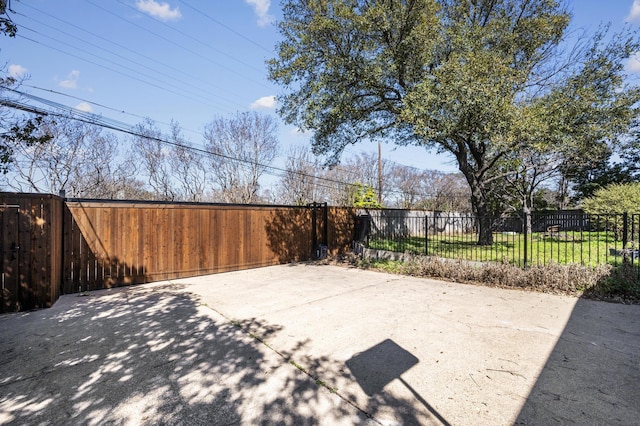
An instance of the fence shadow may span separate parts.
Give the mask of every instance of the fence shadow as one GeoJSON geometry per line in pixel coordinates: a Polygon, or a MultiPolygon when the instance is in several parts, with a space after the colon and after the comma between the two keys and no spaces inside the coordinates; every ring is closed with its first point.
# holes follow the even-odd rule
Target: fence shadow
{"type": "Polygon", "coordinates": [[[65,203],[64,206],[64,222],[62,240],[62,293],[65,294],[105,289],[148,282],[152,281],[151,277],[147,276],[147,268],[139,259],[136,263],[133,259],[141,257],[136,253],[115,253],[105,243],[104,239],[114,238],[113,234],[107,233],[101,233],[96,230],[93,223],[82,206],[74,214],[65,203]],[[125,256],[129,259],[121,259],[125,256]]]}

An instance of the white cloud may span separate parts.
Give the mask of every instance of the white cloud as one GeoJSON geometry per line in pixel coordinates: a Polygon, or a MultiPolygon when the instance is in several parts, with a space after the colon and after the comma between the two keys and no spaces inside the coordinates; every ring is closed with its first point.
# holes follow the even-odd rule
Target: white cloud
{"type": "Polygon", "coordinates": [[[254,7],[254,12],[258,18],[257,22],[259,27],[264,27],[272,23],[274,19],[273,15],[269,14],[270,0],[245,0],[246,3],[254,7]]]}
{"type": "Polygon", "coordinates": [[[631,6],[629,14],[626,19],[627,22],[640,22],[640,0],[634,0],[631,6]]]}
{"type": "Polygon", "coordinates": [[[627,71],[631,72],[632,73],[640,73],[640,52],[637,52],[629,58],[628,63],[627,61],[626,67],[627,71]]]}
{"type": "Polygon", "coordinates": [[[250,106],[251,109],[275,109],[276,105],[276,97],[272,95],[273,96],[268,96],[262,97],[253,102],[250,106]]]}
{"type": "Polygon", "coordinates": [[[14,64],[10,64],[8,68],[8,76],[16,78],[21,77],[25,75],[27,73],[28,69],[21,66],[22,65],[14,64]]]}
{"type": "Polygon", "coordinates": [[[173,10],[168,3],[160,3],[154,0],[139,0],[135,3],[138,10],[163,21],[168,21],[180,19],[182,15],[177,5],[173,10]]]}
{"type": "Polygon", "coordinates": [[[85,102],[82,102],[77,105],[74,108],[81,111],[91,113],[93,112],[93,108],[92,107],[89,103],[85,102]]]}
{"type": "Polygon", "coordinates": [[[76,70],[72,70],[67,77],[67,79],[63,80],[58,83],[59,86],[66,89],[74,89],[77,87],[77,83],[80,75],[80,71],[76,70]]]}

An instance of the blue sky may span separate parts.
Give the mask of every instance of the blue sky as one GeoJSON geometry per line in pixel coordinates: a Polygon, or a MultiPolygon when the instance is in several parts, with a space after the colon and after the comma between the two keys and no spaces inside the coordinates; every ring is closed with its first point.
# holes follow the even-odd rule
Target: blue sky
{"type": "MultiPolygon", "coordinates": [[[[274,23],[281,17],[279,2],[266,0],[109,0],[11,0],[11,17],[19,28],[16,39],[3,36],[0,40],[0,63],[5,63],[5,73],[27,77],[22,89],[32,94],[130,124],[139,122],[147,116],[162,124],[174,119],[182,125],[188,138],[197,145],[201,142],[200,133],[204,125],[216,117],[254,109],[269,114],[274,114],[274,97],[280,89],[267,80],[265,60],[274,55],[274,47],[280,37],[274,23]]],[[[574,16],[572,27],[595,31],[601,23],[610,22],[614,30],[628,22],[635,27],[640,26],[640,0],[573,0],[568,2],[574,16]]],[[[457,171],[450,158],[429,153],[423,148],[388,145],[383,145],[383,156],[399,163],[425,169],[457,171]]],[[[292,145],[308,143],[308,135],[299,134],[294,127],[280,124],[280,139],[283,153],[292,145]]],[[[349,148],[347,154],[376,149],[371,143],[349,148]]],[[[640,60],[628,63],[629,72],[640,77],[640,60]]]]}

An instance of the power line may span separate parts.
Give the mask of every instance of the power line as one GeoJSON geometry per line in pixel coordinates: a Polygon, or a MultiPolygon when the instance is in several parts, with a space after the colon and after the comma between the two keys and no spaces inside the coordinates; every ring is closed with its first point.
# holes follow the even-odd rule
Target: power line
{"type": "MultiPolygon", "coordinates": [[[[172,87],[178,90],[185,90],[172,83],[176,81],[195,90],[197,92],[189,91],[191,95],[202,92],[202,87],[185,81],[176,79],[175,77],[157,69],[146,65],[124,56],[118,53],[95,44],[64,31],[53,27],[41,21],[27,16],[23,14],[18,14],[41,25],[52,29],[70,37],[75,40],[86,44],[94,48],[98,51],[105,52],[153,72],[169,79],[162,81],[163,85],[172,87]]],[[[106,62],[113,63],[113,62],[104,57],[80,48],[71,44],[41,33],[23,25],[22,28],[42,36],[46,37],[51,40],[106,62]]],[[[151,79],[155,79],[148,74],[143,73],[133,68],[120,64],[123,68],[151,79]]],[[[229,103],[241,106],[234,101],[216,94],[216,97],[229,103]]],[[[105,67],[85,58],[81,58],[86,61],[98,66],[105,67]]],[[[119,72],[122,75],[128,76],[130,75],[119,72]]],[[[70,54],[59,49],[63,53],[70,54]]],[[[110,67],[105,69],[113,70],[110,67]]]]}
{"type": "MultiPolygon", "coordinates": [[[[46,92],[65,97],[77,100],[83,102],[105,109],[122,114],[123,114],[143,120],[149,118],[144,116],[128,112],[99,103],[83,98],[71,95],[51,89],[43,88],[26,84],[22,84],[21,86],[27,87],[46,92]]],[[[200,135],[200,132],[190,129],[181,126],[181,130],[191,133],[200,135]]],[[[167,122],[152,120],[156,123],[162,124],[167,126],[171,126],[173,124],[167,122]]]]}
{"type": "MultiPolygon", "coordinates": [[[[204,148],[193,145],[187,145],[157,137],[143,134],[132,129],[130,125],[114,120],[101,117],[94,114],[83,112],[65,105],[10,88],[6,87],[1,88],[8,90],[66,112],[66,114],[61,114],[56,112],[35,107],[25,103],[13,100],[5,99],[0,99],[0,104],[13,108],[31,112],[36,114],[52,116],[66,117],[89,124],[93,124],[105,128],[138,137],[193,151],[210,156],[214,156],[233,161],[263,168],[278,172],[289,173],[288,170],[274,166],[264,164],[254,161],[231,156],[220,153],[213,152],[204,148]],[[77,117],[68,115],[79,115],[77,117]]],[[[352,184],[300,172],[295,173],[307,177],[321,180],[342,185],[352,185],[352,184]]]]}
{"type": "MultiPolygon", "coordinates": [[[[83,57],[63,50],[43,42],[25,36],[21,34],[17,34],[18,37],[46,47],[75,58],[134,80],[175,95],[180,96],[210,107],[217,108],[217,106],[208,102],[207,98],[192,94],[194,92],[188,92],[185,90],[165,81],[154,79],[163,83],[162,85],[153,82],[105,65],[96,62],[83,57]],[[172,87],[177,89],[173,91],[172,87]]],[[[73,48],[89,55],[108,62],[107,60],[97,55],[54,38],[50,37],[49,38],[62,44],[73,48]]],[[[149,75],[124,65],[120,64],[123,68],[152,79],[149,75]]],[[[39,32],[23,26],[22,28],[26,29],[40,35],[39,32]]],[[[220,98],[232,103],[235,102],[222,98],[220,98]]]]}
{"type": "Polygon", "coordinates": [[[199,9],[191,5],[187,4],[184,0],[180,0],[181,3],[191,9],[213,22],[254,45],[270,54],[273,54],[273,50],[265,47],[228,26],[205,13],[199,9]]]}
{"type": "Polygon", "coordinates": [[[137,77],[117,70],[108,66],[102,65],[90,60],[74,54],[67,52],[55,47],[39,41],[30,38],[23,35],[17,34],[16,37],[22,38],[34,43],[38,44],[75,58],[108,70],[153,87],[197,102],[201,104],[216,108],[216,106],[200,99],[195,98],[184,93],[180,93],[163,86],[153,83],[137,77]]]}
{"type": "MultiPolygon", "coordinates": [[[[68,27],[72,27],[84,33],[116,46],[120,49],[125,50],[135,55],[150,61],[177,73],[210,86],[215,89],[224,91],[228,93],[232,93],[223,88],[215,85],[214,85],[209,81],[204,80],[197,76],[186,72],[182,69],[173,66],[159,61],[152,57],[143,54],[143,53],[134,50],[125,45],[116,42],[111,39],[102,36],[93,32],[80,27],[70,22],[46,13],[39,9],[25,3],[22,4],[50,18],[52,18],[68,27]]],[[[17,14],[26,17],[24,14],[19,13],[17,14]]],[[[29,18],[33,20],[35,18],[29,18]]],[[[230,102],[234,103],[236,102],[230,101],[230,102]]]]}
{"type": "Polygon", "coordinates": [[[130,20],[122,17],[90,0],[87,0],[88,3],[101,10],[107,13],[136,27],[141,30],[151,34],[165,41],[178,47],[182,50],[186,51],[201,59],[209,62],[217,66],[233,73],[239,75],[264,87],[268,87],[261,82],[248,78],[241,73],[213,60],[212,59],[197,52],[187,47],[157,33],[141,26],[130,20]]]}
{"type": "MultiPolygon", "coordinates": [[[[99,126],[107,129],[158,142],[198,153],[202,155],[219,157],[234,162],[262,168],[267,174],[278,177],[282,177],[292,174],[300,177],[313,179],[313,184],[320,187],[331,188],[327,183],[347,187],[352,187],[354,183],[342,181],[296,170],[285,169],[280,167],[260,163],[256,161],[240,158],[208,150],[206,148],[168,140],[164,138],[141,133],[133,129],[131,125],[112,119],[106,118],[78,110],[60,103],[33,95],[11,88],[0,86],[0,88],[7,90],[65,112],[65,114],[36,107],[19,101],[7,99],[0,99],[0,104],[9,107],[37,114],[70,118],[85,123],[99,126]]],[[[412,192],[393,190],[386,190],[387,194],[434,196],[437,195],[420,194],[412,192]]]]}
{"type": "MultiPolygon", "coordinates": [[[[246,67],[255,70],[253,71],[263,72],[264,70],[259,69],[245,62],[214,47],[209,44],[204,42],[198,38],[192,36],[153,17],[147,14],[142,13],[144,16],[176,32],[189,39],[211,50],[216,53],[224,56],[246,67]]],[[[128,8],[140,13],[140,11],[131,5],[127,4],[120,0],[118,0],[118,4],[119,3],[128,8]]]]}

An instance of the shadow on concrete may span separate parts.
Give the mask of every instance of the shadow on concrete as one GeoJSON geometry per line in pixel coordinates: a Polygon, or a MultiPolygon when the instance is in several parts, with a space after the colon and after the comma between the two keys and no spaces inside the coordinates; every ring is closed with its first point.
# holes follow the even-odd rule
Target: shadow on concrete
{"type": "Polygon", "coordinates": [[[580,299],[576,304],[568,323],[548,359],[515,422],[519,425],[542,424],[637,424],[640,414],[640,306],[609,303],[580,299]]]}
{"type": "MultiPolygon", "coordinates": [[[[420,362],[416,357],[389,338],[363,352],[356,354],[345,363],[360,386],[368,396],[372,397],[378,395],[385,399],[384,387],[396,379],[405,386],[428,411],[444,425],[450,425],[412,386],[403,379],[401,375],[420,362]]],[[[405,415],[402,419],[404,424],[417,422],[417,418],[405,415]]]]}
{"type": "Polygon", "coordinates": [[[370,396],[380,393],[387,384],[396,379],[400,379],[401,375],[419,362],[417,358],[391,340],[387,339],[382,342],[363,352],[357,354],[348,360],[346,364],[362,389],[370,396]]]}
{"type": "MultiPolygon", "coordinates": [[[[196,296],[185,292],[179,284],[119,289],[92,293],[87,296],[65,295],[52,309],[0,316],[0,424],[237,424],[241,423],[316,424],[319,416],[315,409],[318,397],[318,385],[307,376],[294,370],[248,334],[245,330],[260,329],[262,335],[271,336],[279,332],[281,328],[252,320],[236,322],[227,321],[202,304],[196,296]],[[283,376],[287,377],[285,390],[279,386],[283,376]],[[305,411],[299,409],[302,404],[309,406],[305,411]]],[[[355,411],[343,404],[332,408],[338,419],[355,411]]]]}

